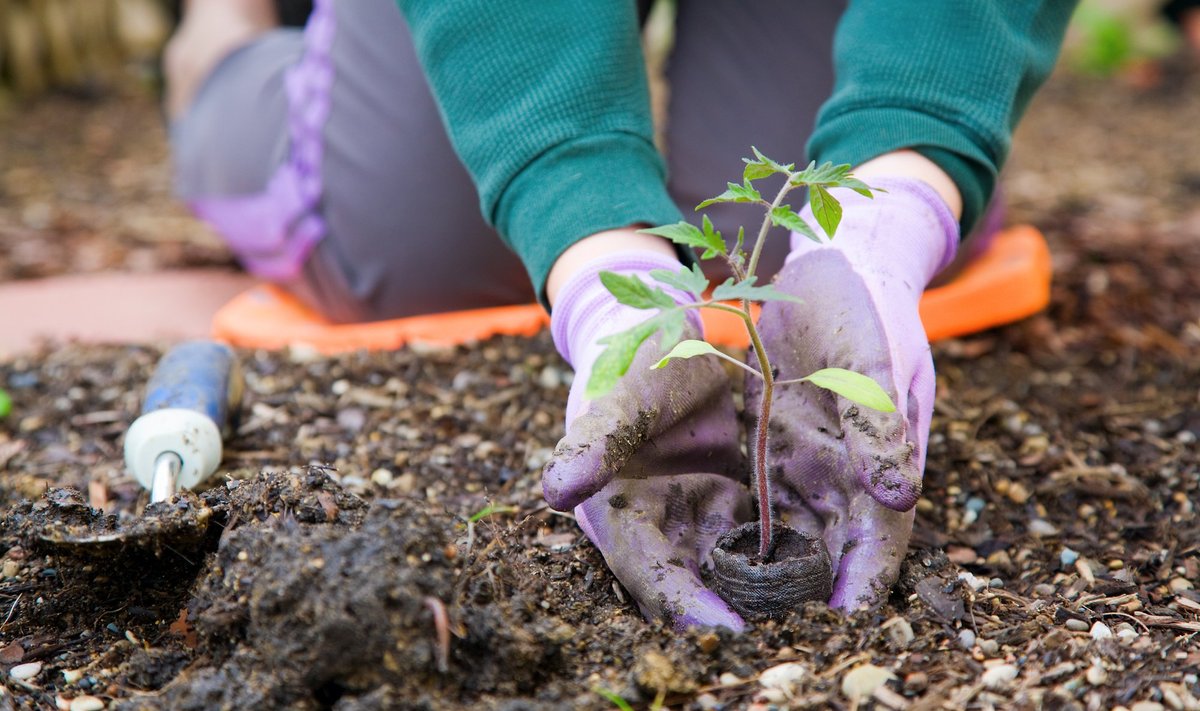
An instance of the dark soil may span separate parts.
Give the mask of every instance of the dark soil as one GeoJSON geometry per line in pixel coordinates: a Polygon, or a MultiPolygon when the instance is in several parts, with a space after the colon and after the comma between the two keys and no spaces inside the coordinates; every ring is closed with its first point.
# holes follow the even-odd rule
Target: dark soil
{"type": "MultiPolygon", "coordinates": [[[[500,338],[469,348],[318,358],[306,353],[242,352],[248,385],[243,417],[212,490],[148,512],[160,525],[113,549],[66,540],[134,521],[147,497],[121,467],[120,436],[137,414],[142,387],[160,351],[153,347],[63,347],[0,363],[0,384],[14,396],[14,414],[0,422],[0,504],[8,509],[0,529],[0,669],[37,670],[22,680],[5,675],[0,707],[49,709],[87,695],[121,708],[615,709],[597,689],[619,694],[638,708],[911,708],[1197,708],[1200,704],[1200,530],[1193,507],[1200,487],[1200,135],[1197,79],[1173,92],[1138,93],[1117,84],[1059,77],[1040,97],[1020,135],[1007,183],[1015,218],[1043,226],[1056,256],[1053,302],[1048,312],[1009,327],[934,345],[940,384],[912,552],[885,607],[846,619],[817,602],[739,636],[702,630],[679,635],[643,619],[569,516],[549,511],[541,500],[538,471],[560,436],[568,373],[545,334],[532,340],[500,338]],[[49,518],[61,535],[42,538],[49,518]]],[[[0,279],[79,269],[66,245],[93,244],[104,264],[126,265],[135,252],[154,264],[206,264],[226,259],[217,247],[154,246],[127,229],[131,214],[165,204],[161,145],[143,146],[155,110],[143,100],[83,104],[59,97],[0,124],[0,155],[7,156],[0,212],[0,279]],[[112,178],[114,151],[127,149],[126,183],[112,178]]]]}

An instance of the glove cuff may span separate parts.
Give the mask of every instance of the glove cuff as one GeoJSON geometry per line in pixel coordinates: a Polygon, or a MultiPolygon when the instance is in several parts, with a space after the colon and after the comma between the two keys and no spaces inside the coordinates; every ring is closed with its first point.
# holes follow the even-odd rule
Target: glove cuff
{"type": "MultiPolygon", "coordinates": [[[[607,271],[638,278],[650,285],[659,287],[681,305],[695,303],[691,295],[656,282],[648,274],[654,269],[677,271],[683,266],[678,259],[652,252],[630,250],[607,255],[586,263],[560,290],[551,315],[551,331],[554,343],[560,355],[578,371],[588,369],[600,349],[594,347],[598,338],[625,330],[655,315],[655,310],[636,309],[619,303],[599,279],[600,272],[607,271]]],[[[700,316],[692,310],[688,315],[697,329],[701,328],[700,316]]]]}
{"type": "MultiPolygon", "coordinates": [[[[789,261],[816,249],[830,248],[843,250],[858,265],[888,265],[892,268],[901,267],[921,280],[922,288],[954,260],[960,239],[960,227],[946,203],[930,185],[917,179],[898,177],[872,179],[871,186],[878,189],[870,199],[847,188],[836,188],[831,191],[842,206],[844,217],[837,234],[844,236],[818,244],[799,234],[792,232],[789,261]]],[[[811,206],[807,206],[799,213],[818,235],[825,234],[813,215],[811,206]]]]}

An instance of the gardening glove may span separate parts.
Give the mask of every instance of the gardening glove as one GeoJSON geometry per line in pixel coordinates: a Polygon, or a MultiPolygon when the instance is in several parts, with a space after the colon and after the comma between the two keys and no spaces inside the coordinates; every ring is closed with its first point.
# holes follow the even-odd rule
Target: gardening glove
{"type": "MultiPolygon", "coordinates": [[[[777,279],[777,288],[802,299],[802,303],[774,301],[764,305],[759,323],[762,340],[781,380],[800,378],[825,367],[846,368],[871,377],[883,387],[898,409],[888,414],[856,404],[832,392],[801,382],[775,388],[768,453],[777,512],[793,526],[825,539],[832,560],[835,585],[830,605],[847,610],[880,602],[895,581],[910,538],[915,504],[920,496],[936,379],[930,349],[917,309],[925,285],[956,255],[959,225],[940,196],[925,183],[909,179],[878,180],[873,200],[843,188],[834,192],[845,210],[834,240],[819,243],[793,232],[792,249],[777,279]]],[[[747,413],[761,393],[761,380],[751,377],[747,383],[747,413]]],[[[808,208],[800,216],[820,235],[824,234],[808,208]]]]}
{"type": "MultiPolygon", "coordinates": [[[[663,619],[677,628],[698,625],[743,629],[744,621],[700,581],[701,567],[711,565],[710,552],[718,536],[752,515],[745,489],[735,478],[743,472],[737,420],[725,371],[715,359],[701,358],[672,362],[659,371],[650,368],[663,354],[656,336],[644,342],[627,373],[609,393],[591,402],[583,399],[594,362],[605,347],[596,340],[626,330],[658,313],[620,305],[598,279],[601,270],[636,276],[651,285],[650,269],[680,270],[677,260],[643,252],[624,252],[589,263],[562,288],[551,318],[552,333],[558,350],[576,370],[567,405],[566,433],[543,471],[544,494],[550,505],[559,510],[574,509],[578,523],[648,619],[663,619]]],[[[689,313],[684,338],[701,338],[701,323],[694,311],[689,313]]],[[[667,287],[663,289],[682,305],[693,297],[667,287]]]]}

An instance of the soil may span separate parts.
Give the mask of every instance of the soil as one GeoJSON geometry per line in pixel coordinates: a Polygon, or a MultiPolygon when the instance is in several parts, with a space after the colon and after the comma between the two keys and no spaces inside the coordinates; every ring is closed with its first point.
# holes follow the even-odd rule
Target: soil
{"type": "MultiPolygon", "coordinates": [[[[569,515],[552,512],[540,498],[539,472],[557,438],[570,375],[545,334],[532,339],[499,338],[470,347],[319,358],[307,352],[242,352],[248,387],[241,422],[213,488],[163,508],[145,507],[146,496],[123,470],[119,444],[160,350],[155,346],[59,347],[0,363],[0,383],[14,398],[13,414],[0,422],[0,566],[0,709],[84,708],[89,696],[115,708],[482,709],[612,709],[611,692],[638,708],[1200,708],[1200,532],[1193,506],[1200,482],[1200,140],[1200,77],[1171,90],[1144,92],[1096,79],[1057,76],[1031,108],[1005,179],[1012,219],[1042,226],[1056,255],[1053,301],[1046,313],[1007,327],[935,345],[939,390],[913,544],[900,581],[882,609],[846,618],[817,602],[737,636],[705,629],[678,634],[643,619],[569,515]],[[68,541],[135,521],[144,507],[155,522],[121,547],[68,541]],[[59,539],[34,535],[57,520],[59,539]]],[[[148,268],[228,263],[228,256],[169,201],[162,134],[150,101],[126,95],[105,101],[55,96],[1,119],[0,279],[104,267],[148,268]]]]}

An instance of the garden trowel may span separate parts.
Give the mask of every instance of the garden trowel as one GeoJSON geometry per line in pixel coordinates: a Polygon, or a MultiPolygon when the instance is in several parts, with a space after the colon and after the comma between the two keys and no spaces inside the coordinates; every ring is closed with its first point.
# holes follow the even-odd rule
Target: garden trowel
{"type": "Polygon", "coordinates": [[[124,451],[126,465],[135,478],[150,492],[150,503],[140,517],[129,522],[119,522],[117,517],[92,510],[81,497],[59,492],[46,498],[47,507],[38,526],[41,542],[57,546],[118,545],[122,547],[173,549],[203,538],[212,512],[196,496],[187,493],[174,500],[175,494],[199,486],[215,472],[221,461],[223,437],[230,432],[231,416],[237,413],[243,390],[243,381],[233,349],[217,341],[188,341],[173,348],[160,360],[148,383],[142,412],[126,433],[124,451]]]}

